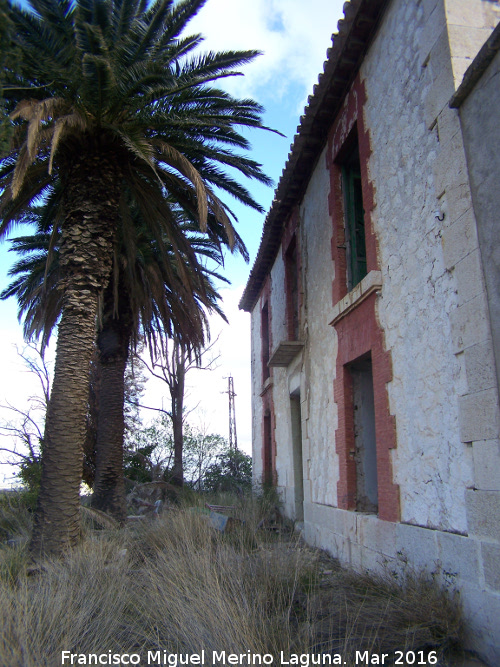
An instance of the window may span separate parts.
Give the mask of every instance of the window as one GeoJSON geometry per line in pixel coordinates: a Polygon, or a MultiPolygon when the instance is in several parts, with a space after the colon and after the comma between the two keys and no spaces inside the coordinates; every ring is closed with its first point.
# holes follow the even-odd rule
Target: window
{"type": "Polygon", "coordinates": [[[270,335],[268,302],[266,302],[261,311],[261,333],[262,355],[262,379],[263,383],[269,378],[270,374],[269,364],[270,352],[270,335]]]}
{"type": "Polygon", "coordinates": [[[342,173],[342,182],[344,198],[345,232],[347,256],[348,286],[349,290],[353,289],[367,274],[364,215],[361,180],[361,174],[358,143],[356,137],[352,148],[341,165],[342,173]]]}
{"type": "Polygon", "coordinates": [[[294,236],[291,241],[285,255],[286,284],[287,300],[287,319],[288,339],[294,341],[299,340],[299,299],[298,276],[298,271],[297,248],[296,237],[294,236]]]}

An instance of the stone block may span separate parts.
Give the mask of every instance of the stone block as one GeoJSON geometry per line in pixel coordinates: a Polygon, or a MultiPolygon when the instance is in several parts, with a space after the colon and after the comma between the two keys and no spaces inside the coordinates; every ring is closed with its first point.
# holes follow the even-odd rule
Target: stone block
{"type": "Polygon", "coordinates": [[[325,529],[336,535],[339,535],[354,542],[358,542],[357,531],[357,514],[354,512],[316,503],[304,503],[305,520],[313,523],[321,530],[325,529]]]}
{"type": "MultiPolygon", "coordinates": [[[[476,222],[471,209],[469,210],[443,230],[442,235],[442,242],[444,262],[447,269],[452,269],[459,261],[478,248],[478,242],[476,222]]],[[[449,201],[447,201],[448,210],[450,208],[449,201]]]]}
{"type": "Polygon", "coordinates": [[[425,23],[421,32],[419,42],[420,64],[423,65],[427,62],[431,51],[437,40],[446,27],[446,21],[443,4],[440,0],[424,0],[423,5],[425,23]]]}
{"type": "Polygon", "coordinates": [[[492,589],[496,591],[500,591],[500,544],[485,542],[481,543],[481,549],[483,561],[483,571],[486,584],[492,589]]]}
{"type": "Polygon", "coordinates": [[[396,524],[392,522],[384,521],[373,515],[360,515],[358,518],[358,539],[362,545],[376,551],[389,557],[394,557],[396,552],[396,524]]]}
{"type": "Polygon", "coordinates": [[[455,91],[454,86],[452,66],[446,27],[441,32],[433,46],[429,55],[428,66],[430,69],[432,84],[426,96],[424,107],[424,114],[426,125],[429,129],[434,125],[437,118],[442,109],[447,105],[449,100],[455,91]]]}
{"type": "Polygon", "coordinates": [[[450,184],[447,188],[446,192],[447,198],[447,208],[448,208],[450,224],[452,224],[459,219],[462,215],[467,214],[471,216],[475,224],[475,217],[472,208],[472,197],[469,182],[465,183],[459,184],[450,184]]]}
{"type": "Polygon", "coordinates": [[[468,347],[484,342],[490,338],[490,330],[487,306],[484,295],[479,295],[454,310],[450,313],[451,333],[453,349],[456,353],[460,352],[468,347]]]}
{"type": "Polygon", "coordinates": [[[498,438],[500,434],[500,420],[498,400],[498,393],[496,387],[494,388],[459,397],[459,410],[460,438],[462,442],[472,442],[482,440],[492,440],[498,438]]]}
{"type": "Polygon", "coordinates": [[[318,538],[318,532],[315,526],[306,520],[305,519],[304,526],[304,536],[307,543],[314,547],[319,546],[317,536],[318,538]]]}
{"type": "Polygon", "coordinates": [[[399,575],[404,569],[401,563],[394,555],[390,555],[371,548],[365,544],[361,548],[361,569],[364,571],[368,571],[379,574],[383,576],[390,574],[394,575],[396,573],[399,575]]]}
{"type": "Polygon", "coordinates": [[[442,571],[442,575],[445,581],[453,584],[459,579],[470,582],[471,583],[475,581],[479,583],[480,568],[479,567],[479,544],[476,540],[456,534],[441,532],[437,532],[438,555],[442,571]]]}
{"type": "Polygon", "coordinates": [[[447,143],[440,142],[440,150],[433,166],[435,191],[437,197],[439,197],[451,187],[470,182],[469,181],[464,147],[461,133],[455,133],[447,143]]]}
{"type": "Polygon", "coordinates": [[[463,393],[469,394],[496,387],[495,363],[491,339],[475,345],[464,350],[463,355],[463,361],[465,372],[465,377],[467,390],[463,393]]]}
{"type": "Polygon", "coordinates": [[[476,489],[485,490],[500,491],[500,440],[494,440],[482,441],[473,443],[474,480],[476,489]]]}
{"type": "Polygon", "coordinates": [[[500,492],[496,491],[486,491],[467,489],[465,495],[467,516],[469,533],[480,538],[497,541],[500,541],[500,492]]]}
{"type": "Polygon", "coordinates": [[[353,511],[336,508],[334,508],[330,514],[331,530],[338,534],[345,536],[354,542],[358,542],[357,514],[353,511]]]}
{"type": "Polygon", "coordinates": [[[455,264],[455,274],[458,290],[458,304],[462,305],[476,296],[486,293],[483,277],[482,263],[479,249],[477,249],[455,264]]]}
{"type": "Polygon", "coordinates": [[[457,133],[461,131],[459,115],[457,109],[451,109],[450,107],[446,106],[441,112],[438,117],[439,143],[447,144],[457,133]]]}
{"type": "Polygon", "coordinates": [[[396,554],[401,560],[408,559],[408,565],[418,571],[434,572],[437,567],[438,556],[437,541],[437,531],[431,530],[408,524],[396,524],[396,554]]]}
{"type": "MultiPolygon", "coordinates": [[[[465,351],[460,352],[455,355],[458,365],[458,373],[456,377],[456,392],[459,396],[471,393],[471,391],[468,386],[466,373],[465,356],[465,351]]],[[[470,349],[475,349],[473,348],[467,348],[470,349]]]]}
{"type": "MultiPolygon", "coordinates": [[[[325,550],[334,557],[338,559],[342,564],[346,565],[351,563],[351,545],[350,540],[341,535],[339,535],[330,531],[325,528],[315,526],[315,540],[314,545],[317,547],[325,550]]],[[[306,539],[307,537],[307,523],[306,525],[306,539]]]]}
{"type": "Polygon", "coordinates": [[[462,58],[456,57],[452,59],[452,64],[453,74],[456,90],[460,86],[463,80],[465,73],[473,61],[468,58],[462,58]]]}
{"type": "Polygon", "coordinates": [[[466,583],[461,587],[460,596],[464,611],[464,616],[467,620],[465,636],[465,648],[477,651],[489,665],[500,665],[500,595],[492,591],[487,590],[472,583],[466,583]]]}
{"type": "Polygon", "coordinates": [[[463,25],[451,24],[448,25],[448,35],[452,60],[456,58],[468,59],[470,63],[475,57],[492,32],[490,27],[474,26],[468,23],[463,25]]]}
{"type": "Polygon", "coordinates": [[[309,507],[309,513],[308,520],[320,526],[327,526],[331,525],[331,521],[329,519],[329,515],[331,510],[332,509],[324,505],[321,505],[317,503],[311,503],[309,507]]]}
{"type": "Polygon", "coordinates": [[[449,26],[468,26],[476,28],[481,28],[488,27],[492,30],[496,24],[495,13],[491,8],[492,2],[489,0],[446,0],[446,13],[447,21],[449,26]]]}
{"type": "Polygon", "coordinates": [[[363,559],[363,555],[366,550],[362,546],[355,542],[348,540],[349,558],[349,565],[358,572],[362,572],[364,569],[363,559]]]}

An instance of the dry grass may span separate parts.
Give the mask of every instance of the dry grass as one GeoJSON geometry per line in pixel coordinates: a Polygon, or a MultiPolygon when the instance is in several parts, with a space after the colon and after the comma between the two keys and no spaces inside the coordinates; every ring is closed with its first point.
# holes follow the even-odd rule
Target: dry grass
{"type": "Polygon", "coordinates": [[[62,561],[47,564],[44,574],[27,577],[25,546],[0,547],[0,664],[4,667],[36,667],[61,665],[61,651],[84,654],[138,653],[146,665],[148,651],[194,654],[205,650],[207,665],[212,664],[212,652],[273,654],[275,666],[280,664],[280,653],[341,653],[349,667],[354,651],[366,649],[377,653],[398,650],[435,650],[440,654],[457,644],[462,630],[458,606],[431,583],[409,576],[403,589],[392,579],[378,579],[352,574],[321,552],[309,548],[290,535],[269,538],[269,533],[254,530],[262,514],[262,506],[254,502],[245,508],[248,523],[228,536],[214,531],[200,512],[184,509],[166,511],[160,519],[119,531],[88,531],[82,544],[62,561]]]}

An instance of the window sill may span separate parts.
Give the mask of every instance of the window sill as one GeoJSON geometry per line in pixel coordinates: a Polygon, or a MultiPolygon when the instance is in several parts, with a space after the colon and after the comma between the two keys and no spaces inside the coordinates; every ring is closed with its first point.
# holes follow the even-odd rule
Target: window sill
{"type": "Polygon", "coordinates": [[[381,290],[382,286],[382,276],[380,271],[370,271],[362,280],[359,284],[354,287],[349,293],[334,306],[333,311],[334,316],[329,325],[335,326],[340,320],[346,316],[368,297],[373,293],[381,290]]]}

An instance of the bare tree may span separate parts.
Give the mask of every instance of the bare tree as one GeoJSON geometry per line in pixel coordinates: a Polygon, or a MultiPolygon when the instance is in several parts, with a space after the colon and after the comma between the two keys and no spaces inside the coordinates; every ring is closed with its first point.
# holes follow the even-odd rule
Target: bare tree
{"type": "Polygon", "coordinates": [[[183,450],[184,440],[184,423],[188,413],[184,409],[186,375],[191,369],[196,368],[202,370],[214,370],[220,355],[213,356],[214,347],[218,341],[218,337],[198,355],[191,353],[181,341],[174,337],[168,342],[164,353],[149,364],[146,360],[141,360],[152,376],[166,383],[169,391],[171,402],[170,410],[160,409],[155,409],[166,414],[171,418],[173,431],[174,451],[174,459],[172,471],[172,484],[183,487],[184,479],[183,450]]]}
{"type": "Polygon", "coordinates": [[[40,463],[43,444],[43,426],[50,396],[50,369],[42,353],[35,344],[30,343],[20,352],[16,347],[18,356],[22,359],[28,371],[36,377],[40,388],[40,392],[29,397],[27,407],[23,409],[16,407],[8,401],[0,405],[0,409],[9,413],[11,418],[5,418],[0,421],[0,436],[11,439],[13,443],[10,447],[0,447],[0,451],[8,455],[4,463],[23,468],[40,463]]]}

